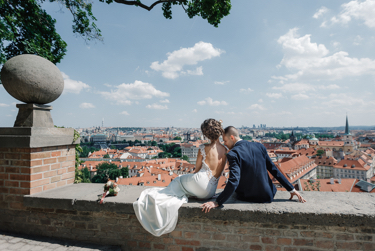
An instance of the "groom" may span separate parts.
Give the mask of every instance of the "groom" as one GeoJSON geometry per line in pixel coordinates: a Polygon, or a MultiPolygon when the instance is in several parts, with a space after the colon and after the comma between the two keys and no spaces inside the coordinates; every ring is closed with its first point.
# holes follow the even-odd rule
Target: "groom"
{"type": "Polygon", "coordinates": [[[307,201],[294,189],[293,185],[292,185],[273,163],[268,155],[266,148],[262,144],[254,142],[250,142],[240,139],[239,134],[236,128],[232,126],[229,126],[224,129],[223,139],[226,146],[231,150],[227,155],[230,171],[228,181],[224,190],[217,198],[215,202],[212,201],[205,203],[201,206],[206,213],[210,211],[210,209],[221,206],[235,191],[239,200],[259,203],[271,203],[273,200],[277,190],[269,176],[267,170],[291,193],[290,201],[295,195],[299,198],[297,199],[302,203],[307,201]]]}

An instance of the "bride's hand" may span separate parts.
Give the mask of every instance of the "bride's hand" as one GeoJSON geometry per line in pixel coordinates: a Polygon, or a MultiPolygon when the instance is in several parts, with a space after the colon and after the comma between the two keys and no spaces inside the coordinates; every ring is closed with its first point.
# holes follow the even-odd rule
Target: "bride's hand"
{"type": "Polygon", "coordinates": [[[201,205],[200,207],[202,207],[202,211],[206,212],[205,213],[209,212],[212,208],[214,208],[218,207],[218,203],[215,201],[211,201],[207,202],[201,205]]]}

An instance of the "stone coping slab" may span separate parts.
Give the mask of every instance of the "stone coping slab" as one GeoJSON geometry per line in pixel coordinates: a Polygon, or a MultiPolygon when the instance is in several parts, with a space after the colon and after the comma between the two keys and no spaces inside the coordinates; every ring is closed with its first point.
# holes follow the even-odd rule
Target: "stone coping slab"
{"type": "MultiPolygon", "coordinates": [[[[265,204],[244,202],[236,199],[234,194],[221,208],[215,209],[206,214],[201,211],[200,206],[204,201],[200,201],[189,199],[189,203],[184,204],[179,211],[179,217],[190,218],[202,218],[212,220],[231,220],[278,224],[314,225],[333,226],[366,226],[371,227],[375,226],[375,194],[366,193],[330,192],[300,192],[307,201],[306,203],[300,203],[295,200],[291,201],[289,192],[283,191],[277,191],[274,202],[265,204]]],[[[23,197],[25,207],[42,208],[52,208],[64,210],[93,211],[107,211],[122,214],[134,214],[132,203],[136,200],[142,191],[151,187],[135,186],[119,186],[121,190],[117,197],[107,197],[104,204],[101,205],[97,203],[98,195],[102,194],[104,184],[80,183],[82,184],[74,184],[23,197]]]]}
{"type": "Polygon", "coordinates": [[[32,148],[45,147],[66,145],[79,144],[79,139],[75,142],[73,142],[74,134],[74,128],[66,128],[32,127],[10,127],[8,128],[0,128],[0,147],[19,148],[32,148]]]}

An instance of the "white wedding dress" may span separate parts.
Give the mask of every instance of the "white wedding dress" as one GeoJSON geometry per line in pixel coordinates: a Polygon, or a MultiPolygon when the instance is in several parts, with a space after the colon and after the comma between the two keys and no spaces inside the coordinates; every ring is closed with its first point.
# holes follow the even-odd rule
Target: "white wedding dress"
{"type": "Polygon", "coordinates": [[[139,199],[132,204],[136,215],[143,228],[155,236],[160,236],[172,232],[175,228],[178,218],[178,210],[182,204],[188,202],[188,197],[194,196],[203,199],[208,199],[214,196],[219,179],[215,178],[205,161],[206,157],[205,148],[204,144],[199,147],[203,158],[201,170],[194,174],[187,174],[176,177],[166,188],[152,188],[144,190],[139,197],[139,199]]]}

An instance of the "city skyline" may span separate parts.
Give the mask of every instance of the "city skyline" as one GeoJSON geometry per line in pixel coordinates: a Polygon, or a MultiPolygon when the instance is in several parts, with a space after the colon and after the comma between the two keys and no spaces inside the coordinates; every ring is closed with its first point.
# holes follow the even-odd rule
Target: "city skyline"
{"type": "MultiPolygon", "coordinates": [[[[374,37],[371,33],[375,27],[372,15],[356,15],[366,9],[371,13],[375,13],[374,1],[337,1],[333,2],[319,1],[288,4],[275,0],[271,2],[255,2],[233,3],[231,14],[222,20],[217,29],[199,17],[189,19],[181,8],[173,7],[173,20],[166,20],[158,7],[149,13],[138,8],[96,2],[92,5],[94,14],[98,19],[97,24],[104,36],[104,43],[94,42],[87,44],[79,37],[74,36],[71,29],[71,14],[66,10],[62,13],[57,3],[44,3],[43,7],[57,20],[57,30],[68,44],[67,56],[57,66],[63,74],[66,86],[63,95],[53,103],[52,117],[55,125],[69,127],[87,127],[104,124],[113,127],[175,127],[198,128],[205,118],[223,119],[224,125],[249,126],[263,124],[275,127],[340,127],[344,125],[346,112],[351,126],[375,126],[375,118],[368,115],[375,112],[373,93],[375,69],[374,37]]],[[[3,115],[0,127],[12,127],[18,111],[14,105],[18,102],[7,94],[0,84],[0,111],[3,115]]]]}

